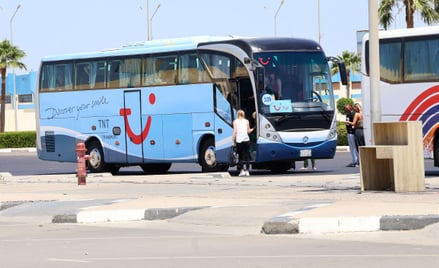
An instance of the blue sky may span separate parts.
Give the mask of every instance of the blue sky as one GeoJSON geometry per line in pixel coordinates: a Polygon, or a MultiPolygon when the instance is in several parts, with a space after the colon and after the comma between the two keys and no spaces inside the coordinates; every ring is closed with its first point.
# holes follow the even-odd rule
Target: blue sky
{"type": "MultiPolygon", "coordinates": [[[[10,39],[10,19],[20,3],[21,7],[13,19],[13,43],[28,54],[23,60],[29,70],[38,70],[40,60],[43,56],[99,50],[118,47],[129,42],[147,40],[147,31],[146,0],[37,0],[0,0],[0,40],[10,39]]],[[[152,35],[153,39],[201,35],[221,35],[230,34],[244,36],[274,36],[274,16],[282,0],[149,0],[151,17],[158,4],[161,4],[152,21],[152,35]]],[[[356,51],[356,31],[368,29],[368,0],[320,0],[320,21],[321,43],[327,55],[338,56],[343,50],[356,51]]],[[[300,37],[318,40],[318,0],[285,0],[277,16],[277,36],[300,37]]],[[[391,28],[405,28],[403,13],[391,28]]],[[[414,26],[422,26],[416,22],[414,26]]]]}

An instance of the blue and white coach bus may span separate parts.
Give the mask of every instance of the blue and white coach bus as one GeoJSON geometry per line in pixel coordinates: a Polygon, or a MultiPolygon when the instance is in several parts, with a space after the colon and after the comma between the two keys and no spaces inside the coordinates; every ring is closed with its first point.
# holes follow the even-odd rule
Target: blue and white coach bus
{"type": "MultiPolygon", "coordinates": [[[[231,149],[232,123],[238,109],[243,109],[256,130],[252,137],[252,167],[279,172],[284,172],[292,167],[294,161],[307,158],[321,159],[334,157],[337,140],[334,97],[329,69],[328,60],[319,44],[309,40],[290,38],[240,38],[229,36],[225,37],[200,37],[156,40],[132,44],[116,49],[87,53],[56,56],[43,58],[40,69],[37,103],[37,151],[40,159],[67,162],[76,162],[76,144],[80,141],[85,142],[90,157],[88,167],[91,172],[117,172],[121,167],[138,165],[146,172],[166,172],[174,162],[199,162],[203,172],[228,170],[228,155],[231,149]],[[268,82],[273,72],[281,82],[279,88],[270,87],[268,82]]],[[[344,64],[339,62],[341,73],[345,73],[344,64]]]]}

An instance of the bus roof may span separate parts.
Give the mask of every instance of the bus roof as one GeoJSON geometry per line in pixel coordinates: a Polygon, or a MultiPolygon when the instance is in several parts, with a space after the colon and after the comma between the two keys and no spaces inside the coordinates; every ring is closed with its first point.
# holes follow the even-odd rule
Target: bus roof
{"type": "Polygon", "coordinates": [[[113,56],[120,56],[177,51],[192,50],[204,45],[217,44],[232,44],[239,47],[251,55],[261,50],[268,51],[272,50],[281,51],[313,51],[322,50],[319,44],[312,40],[305,39],[284,37],[272,38],[267,37],[251,38],[246,38],[231,35],[227,36],[202,36],[167,39],[161,39],[130,43],[119,48],[107,49],[99,51],[49,56],[43,58],[42,62],[60,61],[67,60],[75,60],[106,57],[113,56]]]}
{"type": "MultiPolygon", "coordinates": [[[[425,27],[409,28],[381,31],[379,31],[379,38],[381,39],[397,37],[405,37],[418,36],[435,34],[439,34],[439,26],[429,26],[425,27]]],[[[364,35],[363,41],[365,41],[369,39],[369,33],[368,33],[364,35]]]]}
{"type": "Polygon", "coordinates": [[[160,39],[148,41],[144,41],[129,43],[119,48],[103,49],[105,50],[91,52],[77,53],[48,56],[42,58],[42,62],[51,61],[60,61],[70,59],[83,59],[104,57],[111,56],[118,56],[133,55],[141,53],[143,54],[173,51],[178,51],[196,49],[199,43],[204,42],[227,40],[235,38],[237,37],[230,35],[228,36],[201,36],[166,39],[160,39]]]}
{"type": "Polygon", "coordinates": [[[221,43],[226,43],[235,45],[246,51],[247,55],[251,55],[260,51],[313,51],[322,51],[321,46],[315,41],[307,39],[284,37],[278,37],[274,38],[264,37],[254,37],[252,38],[240,38],[202,43],[199,44],[199,47],[205,45],[221,43]]]}

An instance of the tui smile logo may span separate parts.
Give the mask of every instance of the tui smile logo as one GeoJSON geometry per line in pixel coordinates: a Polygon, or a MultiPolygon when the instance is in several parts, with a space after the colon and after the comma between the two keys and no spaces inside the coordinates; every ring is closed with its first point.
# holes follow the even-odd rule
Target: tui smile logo
{"type": "MultiPolygon", "coordinates": [[[[147,137],[148,136],[152,120],[152,119],[151,115],[148,115],[147,121],[144,128],[140,134],[135,134],[132,130],[130,126],[128,118],[131,113],[131,109],[129,108],[121,108],[120,111],[120,116],[123,116],[126,128],[126,132],[131,141],[135,144],[141,144],[147,137]]],[[[154,106],[156,99],[155,94],[151,93],[149,96],[149,103],[154,106]]]]}

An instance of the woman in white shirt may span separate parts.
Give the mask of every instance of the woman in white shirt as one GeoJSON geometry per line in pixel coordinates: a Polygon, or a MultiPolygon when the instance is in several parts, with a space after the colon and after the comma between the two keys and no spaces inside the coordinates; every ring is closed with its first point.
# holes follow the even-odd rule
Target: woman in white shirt
{"type": "Polygon", "coordinates": [[[238,170],[240,170],[239,176],[249,176],[250,158],[249,148],[250,146],[250,139],[248,134],[252,132],[254,128],[250,128],[249,121],[245,117],[245,112],[241,109],[237,111],[237,118],[233,122],[233,127],[232,146],[236,146],[239,156],[239,162],[237,165],[238,170]],[[244,161],[245,167],[244,167],[243,163],[244,161]]]}

